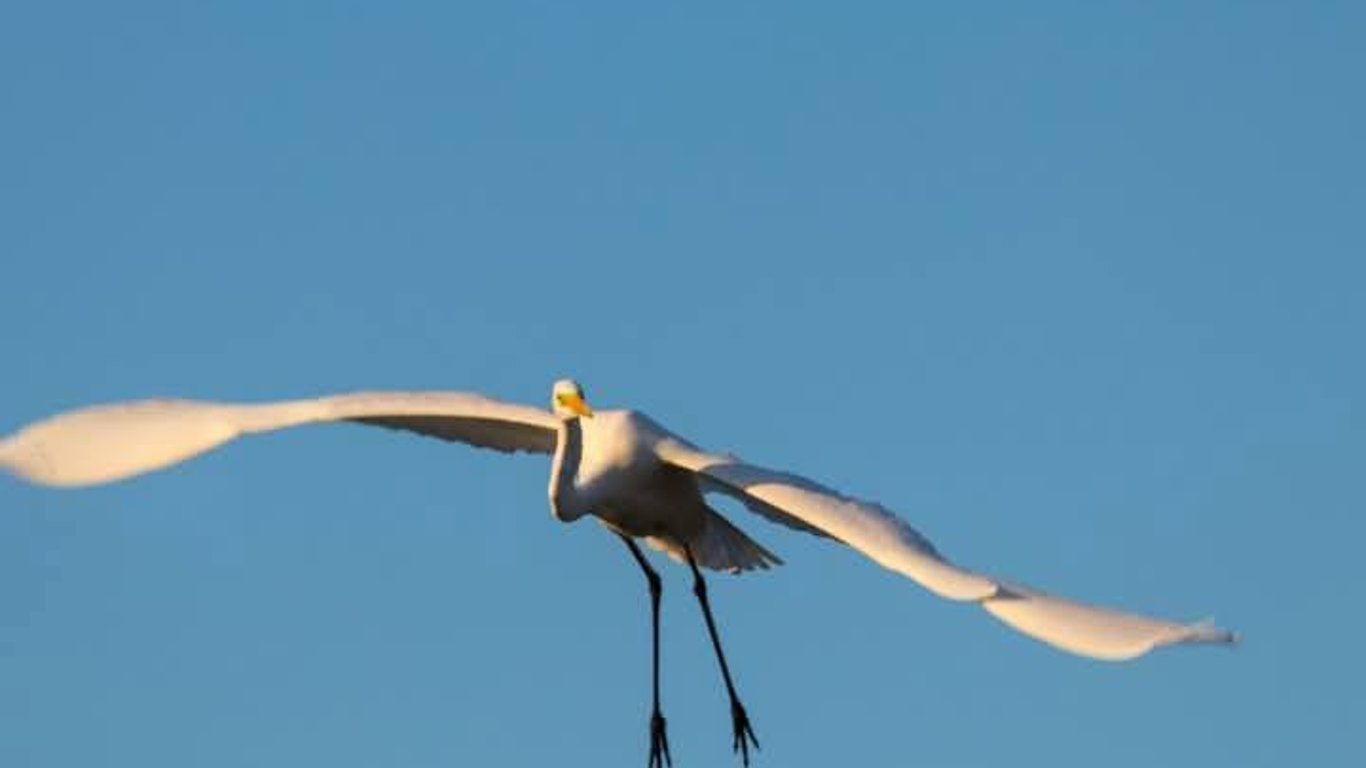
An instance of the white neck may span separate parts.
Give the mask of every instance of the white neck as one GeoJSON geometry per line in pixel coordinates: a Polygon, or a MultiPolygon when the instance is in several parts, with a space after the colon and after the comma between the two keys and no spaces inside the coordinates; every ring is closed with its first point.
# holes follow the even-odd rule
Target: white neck
{"type": "Polygon", "coordinates": [[[582,455],[582,427],[579,417],[561,418],[557,434],[556,449],[553,457],[548,491],[552,514],[563,522],[571,522],[588,513],[587,503],[576,487],[575,482],[582,455]]]}

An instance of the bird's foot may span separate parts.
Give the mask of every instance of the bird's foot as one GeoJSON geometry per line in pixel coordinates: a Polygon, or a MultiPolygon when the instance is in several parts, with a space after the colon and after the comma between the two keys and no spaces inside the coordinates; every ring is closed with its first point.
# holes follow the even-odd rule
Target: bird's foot
{"type": "Polygon", "coordinates": [[[743,765],[748,768],[750,760],[749,748],[751,742],[756,752],[760,747],[758,740],[754,733],[746,712],[743,706],[738,699],[733,699],[731,703],[731,710],[733,725],[733,751],[741,755],[743,765]]]}
{"type": "Polygon", "coordinates": [[[672,762],[668,744],[666,728],[666,720],[657,709],[651,717],[650,730],[650,753],[647,768],[671,768],[672,762]]]}

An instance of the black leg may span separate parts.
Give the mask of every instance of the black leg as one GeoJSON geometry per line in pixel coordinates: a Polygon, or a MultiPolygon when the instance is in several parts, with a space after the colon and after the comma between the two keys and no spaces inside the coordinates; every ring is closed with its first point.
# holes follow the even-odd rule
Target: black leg
{"type": "Polygon", "coordinates": [[[619,534],[622,539],[645,574],[649,589],[651,602],[652,638],[652,713],[650,725],[650,752],[647,768],[664,768],[672,765],[666,733],[666,722],[661,710],[659,692],[660,688],[659,613],[662,585],[659,575],[650,565],[637,545],[630,537],[619,534]]]}
{"type": "Polygon", "coordinates": [[[747,714],[736,692],[726,659],[724,655],[708,600],[706,584],[690,549],[685,546],[685,556],[694,576],[694,592],[700,603],[711,640],[720,665],[730,702],[733,725],[733,751],[740,753],[744,766],[749,767],[749,746],[751,741],[755,749],[759,749],[759,743],[750,724],[747,714]]]}

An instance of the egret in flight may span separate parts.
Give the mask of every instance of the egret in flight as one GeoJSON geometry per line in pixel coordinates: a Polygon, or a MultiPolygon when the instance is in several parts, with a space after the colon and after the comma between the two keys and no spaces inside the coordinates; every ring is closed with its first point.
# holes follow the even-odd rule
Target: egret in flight
{"type": "Polygon", "coordinates": [[[554,382],[549,411],[460,392],[366,392],[261,404],[236,404],[182,400],[152,400],[99,406],[56,415],[0,441],[0,468],[32,482],[54,486],[82,486],[123,479],[178,463],[242,436],[312,423],[348,421],[390,428],[501,451],[552,455],[548,492],[552,516],[567,523],[591,514],[619,537],[645,575],[649,591],[652,632],[652,700],[649,768],[672,764],[659,697],[659,632],[660,578],[635,541],[639,539],[688,566],[730,701],[734,749],[748,766],[750,747],[759,745],[725,659],[701,569],[735,572],[769,568],[782,562],[707,504],[706,494],[729,495],[766,520],[841,543],[947,599],[975,603],[1014,629],[1066,651],[1096,659],[1127,660],[1164,645],[1191,643],[1229,644],[1236,636],[1208,621],[1188,624],[1134,614],[1066,599],[959,566],[945,557],[916,529],[882,506],[850,497],[798,476],[749,464],[731,455],[708,453],[664,428],[643,413],[631,410],[593,411],[575,380],[554,382]]]}

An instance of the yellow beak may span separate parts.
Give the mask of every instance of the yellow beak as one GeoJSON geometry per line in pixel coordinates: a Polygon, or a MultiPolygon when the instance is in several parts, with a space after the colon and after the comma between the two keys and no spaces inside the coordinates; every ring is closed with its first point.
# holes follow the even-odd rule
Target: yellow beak
{"type": "Polygon", "coordinates": [[[558,396],[558,399],[561,404],[580,416],[589,418],[593,418],[594,412],[582,398],[575,394],[563,394],[558,396]]]}

